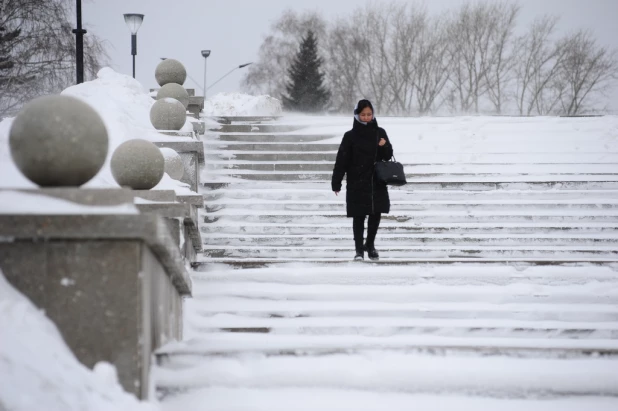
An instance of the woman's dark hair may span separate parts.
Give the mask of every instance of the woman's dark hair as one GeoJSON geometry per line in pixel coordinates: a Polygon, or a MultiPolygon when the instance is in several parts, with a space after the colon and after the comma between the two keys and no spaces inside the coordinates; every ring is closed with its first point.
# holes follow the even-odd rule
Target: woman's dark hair
{"type": "Polygon", "coordinates": [[[368,107],[371,109],[372,113],[374,113],[374,109],[371,102],[370,101],[366,99],[361,99],[363,100],[359,100],[355,109],[354,112],[355,115],[359,114],[363,111],[362,110],[368,107]]]}

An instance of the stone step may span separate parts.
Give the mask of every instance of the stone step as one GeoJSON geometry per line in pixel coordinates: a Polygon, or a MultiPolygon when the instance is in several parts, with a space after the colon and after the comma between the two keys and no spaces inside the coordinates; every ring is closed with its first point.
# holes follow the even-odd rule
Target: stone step
{"type": "MultiPolygon", "coordinates": [[[[294,380],[288,380],[293,387],[276,380],[265,386],[246,382],[241,386],[231,385],[224,387],[207,382],[221,380],[225,376],[211,370],[209,364],[201,364],[196,372],[203,372],[199,387],[191,382],[191,377],[181,375],[182,371],[166,371],[165,380],[156,387],[158,397],[164,398],[181,392],[189,398],[182,396],[170,400],[172,404],[201,404],[191,409],[183,408],[184,411],[211,411],[243,409],[248,402],[254,410],[287,411],[291,409],[298,411],[332,410],[334,404],[345,404],[345,409],[359,411],[387,410],[392,411],[408,411],[411,404],[415,404],[415,409],[450,411],[466,410],[487,411],[503,410],[552,411],[579,410],[614,411],[618,408],[618,399],[606,396],[583,395],[579,396],[569,388],[563,389],[567,396],[547,398],[547,393],[556,394],[560,392],[554,384],[549,391],[542,391],[549,385],[548,381],[562,381],[571,375],[562,368],[550,375],[544,374],[543,385],[530,388],[525,383],[520,389],[514,377],[511,388],[502,391],[503,398],[496,398],[501,393],[492,386],[485,383],[486,379],[475,380],[473,376],[449,367],[443,369],[428,367],[438,373],[443,371],[450,376],[438,384],[438,378],[429,379],[426,374],[420,372],[414,377],[406,375],[408,389],[401,383],[383,388],[372,383],[370,377],[364,377],[361,383],[351,375],[342,386],[335,382],[336,377],[344,379],[349,376],[335,372],[331,373],[333,380],[322,380],[314,374],[309,374],[308,378],[316,378],[324,384],[317,387],[308,382],[305,387],[294,380]],[[464,383],[455,383],[453,376],[456,372],[464,383]],[[217,398],[204,405],[201,398],[217,398]],[[181,386],[173,381],[178,378],[187,386],[181,386]],[[475,392],[479,396],[470,396],[468,392],[475,392]],[[457,393],[454,386],[465,392],[457,393]],[[445,395],[446,390],[452,394],[445,395]]],[[[254,369],[273,372],[269,376],[278,375],[276,371],[257,363],[243,364],[247,373],[254,369]]],[[[536,375],[536,368],[548,366],[545,362],[540,362],[519,374],[524,382],[523,374],[536,375]]],[[[367,356],[363,354],[355,357],[362,361],[353,365],[367,371],[367,356]]],[[[404,368],[400,363],[400,369],[416,369],[416,358],[410,357],[404,368]]],[[[226,363],[216,362],[217,365],[233,367],[237,359],[228,359],[226,363]]],[[[302,369],[303,363],[284,364],[291,369],[302,369]]],[[[573,366],[574,385],[585,379],[577,375],[573,366]]],[[[342,358],[327,355],[319,360],[333,363],[332,358],[342,358]]],[[[490,378],[492,385],[503,380],[497,378],[490,378]]],[[[371,370],[372,375],[383,375],[378,371],[371,370]]],[[[265,381],[260,372],[255,378],[265,381]]],[[[322,362],[312,362],[312,366],[318,366],[322,362]]],[[[380,381],[383,385],[386,380],[380,377],[380,381]]],[[[283,365],[273,361],[278,367],[283,365]]],[[[549,372],[550,368],[545,368],[544,372],[549,372]]],[[[471,364],[470,369],[478,368],[471,364]]],[[[390,382],[399,377],[394,376],[390,382]]]]}
{"type": "MultiPolygon", "coordinates": [[[[538,357],[544,354],[550,356],[552,351],[558,351],[559,355],[568,352],[582,354],[593,352],[618,356],[618,339],[581,339],[515,338],[464,337],[453,337],[414,335],[374,336],[336,335],[281,335],[265,333],[235,333],[223,332],[209,334],[204,338],[195,338],[178,345],[172,349],[160,350],[158,355],[168,357],[176,355],[193,356],[193,361],[200,361],[195,357],[212,355],[223,356],[231,356],[243,353],[257,353],[269,355],[302,355],[307,352],[315,360],[314,355],[328,353],[344,353],[351,354],[366,350],[404,350],[408,351],[441,350],[456,350],[460,352],[468,349],[480,354],[507,355],[511,352],[518,354],[523,351],[536,352],[538,357]]],[[[618,376],[615,361],[604,362],[606,368],[618,376]]]]}
{"type": "MultiPolygon", "coordinates": [[[[565,202],[586,199],[595,199],[595,201],[618,200],[618,190],[511,190],[481,191],[449,190],[421,190],[409,191],[398,188],[389,190],[389,196],[392,201],[486,201],[498,201],[502,200],[519,201],[548,201],[565,202]]],[[[203,197],[206,203],[211,203],[219,201],[227,203],[232,203],[236,201],[308,201],[326,201],[336,199],[330,188],[322,185],[322,189],[296,188],[288,186],[281,188],[253,189],[237,189],[232,187],[221,189],[203,191],[203,197]]],[[[345,187],[339,195],[345,198],[345,187]]]]}
{"type": "Polygon", "coordinates": [[[387,267],[391,269],[399,267],[407,268],[420,267],[435,269],[437,267],[465,267],[470,265],[497,268],[510,268],[527,269],[535,267],[576,267],[586,272],[590,267],[618,267],[617,259],[598,257],[593,259],[585,257],[578,258],[574,257],[557,259],[552,257],[541,257],[531,258],[527,257],[491,258],[464,257],[458,258],[392,258],[383,255],[378,261],[365,260],[362,262],[352,261],[352,256],[348,254],[344,256],[326,258],[286,257],[266,258],[210,257],[200,256],[198,261],[191,263],[192,269],[196,272],[201,272],[214,265],[223,268],[250,270],[266,268],[270,270],[274,267],[287,267],[288,272],[296,270],[300,266],[310,265],[321,270],[331,267],[335,267],[339,269],[350,267],[387,267]]]}
{"type": "MultiPolygon", "coordinates": [[[[517,235],[513,234],[495,235],[470,235],[436,234],[432,236],[428,234],[394,234],[380,233],[377,240],[378,248],[387,249],[401,247],[411,247],[419,245],[434,246],[482,247],[489,246],[526,246],[530,247],[541,246],[567,246],[571,247],[580,246],[615,246],[618,250],[618,232],[612,234],[600,235],[573,236],[565,237],[563,233],[553,237],[543,237],[536,235],[517,235]]],[[[349,246],[352,241],[352,233],[349,227],[347,235],[284,235],[260,235],[243,233],[237,234],[218,234],[208,233],[204,236],[203,243],[205,247],[220,245],[231,247],[256,246],[273,247],[324,247],[329,246],[339,248],[349,246]]]]}
{"type": "Polygon", "coordinates": [[[592,340],[618,340],[618,329],[615,327],[607,329],[595,327],[596,322],[588,326],[556,328],[522,325],[514,327],[504,326],[491,326],[481,325],[470,327],[461,325],[441,326],[439,321],[434,320],[426,321],[427,325],[397,325],[390,321],[385,321],[386,325],[354,325],[355,322],[348,319],[338,319],[338,322],[349,321],[351,325],[310,325],[304,324],[287,326],[276,324],[269,326],[258,324],[254,326],[244,325],[244,321],[232,325],[224,324],[217,326],[210,325],[194,327],[192,334],[205,338],[212,334],[224,332],[255,334],[271,333],[279,335],[322,335],[381,336],[408,335],[444,337],[475,338],[532,338],[592,340]]]}
{"type": "Polygon", "coordinates": [[[614,354],[615,346],[594,340],[559,342],[552,340],[533,339],[514,341],[506,339],[497,345],[485,338],[467,339],[460,343],[456,338],[445,339],[435,350],[429,346],[440,337],[402,336],[398,339],[378,337],[350,338],[335,335],[331,339],[308,336],[290,336],[252,335],[255,345],[262,350],[252,350],[241,342],[247,335],[227,333],[189,341],[181,348],[159,352],[156,384],[159,395],[169,395],[175,391],[200,390],[193,399],[204,398],[205,392],[216,398],[216,406],[210,409],[245,409],[248,402],[254,409],[275,410],[302,409],[390,410],[394,411],[414,409],[433,410],[560,410],[593,409],[597,411],[610,411],[618,402],[614,397],[618,395],[618,373],[615,358],[582,357],[595,349],[605,354],[614,354]],[[470,354],[472,344],[476,344],[478,354],[470,354]],[[531,345],[539,341],[541,349],[531,345]],[[556,404],[560,397],[567,400],[556,404]],[[397,393],[396,402],[390,397],[397,393]],[[345,409],[336,406],[345,403],[345,409]],[[419,405],[410,409],[410,404],[419,405]]]}
{"type": "Polygon", "coordinates": [[[325,317],[327,316],[293,318],[289,317],[249,317],[233,314],[218,314],[211,316],[196,316],[189,321],[186,326],[192,329],[192,333],[242,332],[287,334],[340,335],[400,335],[405,334],[454,336],[461,337],[530,338],[603,339],[618,340],[618,325],[614,322],[539,321],[492,319],[407,318],[399,317],[325,317]]]}
{"type": "Polygon", "coordinates": [[[251,132],[260,133],[285,132],[291,132],[303,129],[306,126],[296,125],[286,125],[274,123],[268,124],[254,123],[256,124],[223,124],[218,128],[210,130],[221,133],[253,133],[251,132]]]}
{"type": "MultiPolygon", "coordinates": [[[[496,235],[512,236],[519,235],[534,235],[538,237],[605,236],[613,238],[618,234],[618,223],[558,224],[519,223],[503,224],[498,223],[454,224],[427,223],[420,225],[383,222],[379,228],[380,237],[385,234],[425,237],[429,235],[445,236],[496,235]]],[[[290,224],[282,225],[278,223],[255,223],[237,222],[231,225],[224,221],[220,223],[203,224],[200,228],[204,235],[227,234],[241,234],[246,236],[263,235],[301,235],[310,236],[339,235],[350,236],[352,224],[351,219],[347,219],[338,224],[321,225],[311,224],[290,224]]]]}
{"type": "MultiPolygon", "coordinates": [[[[586,164],[613,165],[618,164],[618,153],[575,153],[571,152],[563,153],[556,152],[540,153],[455,153],[423,152],[405,153],[401,156],[396,153],[397,158],[401,161],[411,164],[428,165],[437,164],[450,165],[457,168],[460,164],[498,165],[519,164],[570,165],[586,164]]],[[[329,152],[308,152],[300,150],[285,152],[276,149],[257,152],[249,150],[242,150],[231,147],[219,149],[213,143],[207,151],[213,156],[228,159],[232,154],[234,159],[241,161],[325,161],[334,163],[336,156],[336,149],[329,152]]]]}
{"type": "MultiPolygon", "coordinates": [[[[611,210],[577,210],[573,209],[553,210],[519,210],[515,207],[510,209],[506,208],[487,211],[483,210],[465,210],[439,211],[431,210],[408,213],[397,211],[382,215],[382,223],[395,222],[403,223],[408,222],[419,225],[426,223],[488,223],[499,224],[519,222],[558,223],[572,223],[605,222],[615,224],[618,220],[618,212],[611,210]]],[[[343,204],[340,212],[332,212],[308,213],[300,211],[271,211],[222,209],[216,212],[202,214],[205,223],[217,222],[238,225],[233,222],[265,223],[292,224],[309,224],[320,225],[324,224],[351,225],[345,216],[345,208],[343,204]]]]}
{"type": "Polygon", "coordinates": [[[232,160],[256,162],[304,161],[328,162],[334,164],[336,157],[336,152],[327,153],[317,152],[304,152],[300,151],[296,152],[265,152],[243,151],[245,152],[229,150],[209,150],[208,152],[211,159],[227,160],[228,159],[232,160]]]}
{"type": "Polygon", "coordinates": [[[270,284],[307,286],[347,286],[351,285],[413,287],[430,284],[458,289],[464,286],[496,286],[525,285],[529,287],[574,286],[574,291],[596,293],[596,287],[614,290],[618,281],[617,271],[618,265],[608,266],[597,264],[588,264],[584,271],[579,264],[564,264],[559,266],[523,264],[512,266],[501,264],[490,264],[490,259],[479,262],[469,262],[464,265],[434,264],[411,264],[407,265],[379,263],[373,264],[352,264],[346,256],[346,265],[336,264],[296,264],[293,276],[290,271],[290,265],[270,266],[268,270],[254,269],[240,270],[223,268],[213,264],[202,264],[192,274],[196,296],[212,283],[220,283],[234,284],[239,283],[270,284]]]}
{"type": "Polygon", "coordinates": [[[263,143],[253,143],[212,140],[207,139],[203,141],[206,153],[215,150],[249,151],[256,152],[262,151],[267,152],[317,152],[321,153],[330,152],[336,152],[339,146],[338,144],[326,143],[304,143],[300,142],[296,143],[281,142],[263,143]]]}
{"type": "MultiPolygon", "coordinates": [[[[618,182],[614,181],[536,181],[502,182],[478,181],[469,182],[461,181],[423,182],[413,180],[401,187],[389,187],[389,192],[400,191],[449,191],[454,190],[471,192],[475,191],[480,192],[505,190],[509,191],[542,191],[553,190],[557,191],[580,190],[618,190],[618,182]]],[[[231,188],[238,190],[256,190],[262,192],[279,189],[291,191],[295,189],[326,190],[332,195],[329,182],[323,181],[263,181],[258,184],[253,181],[245,181],[237,179],[219,180],[212,180],[207,174],[202,180],[202,186],[204,190],[215,190],[231,188]]],[[[343,188],[345,192],[345,183],[343,188]]]]}
{"type": "MultiPolygon", "coordinates": [[[[468,212],[510,209],[516,209],[520,211],[530,211],[539,210],[543,211],[554,210],[559,213],[563,210],[603,210],[614,211],[618,210],[618,201],[611,199],[593,199],[589,200],[570,200],[559,203],[555,200],[535,201],[482,200],[478,201],[398,201],[391,200],[391,208],[399,213],[426,211],[464,211],[468,212]]],[[[221,210],[262,210],[271,212],[282,211],[301,211],[309,213],[316,212],[335,212],[345,210],[345,199],[339,201],[271,201],[267,202],[263,200],[259,202],[236,201],[210,202],[205,204],[206,212],[211,213],[221,210]]]]}
{"type": "MultiPolygon", "coordinates": [[[[460,164],[455,166],[446,164],[419,164],[403,163],[405,172],[409,174],[452,174],[454,170],[471,174],[565,174],[569,175],[578,174],[612,174],[617,169],[616,165],[582,164],[549,165],[539,164],[460,164]]],[[[253,162],[231,159],[227,161],[210,160],[206,165],[206,170],[243,170],[266,171],[306,171],[333,172],[334,163],[325,161],[303,161],[291,162],[281,161],[275,162],[269,161],[253,162]]]]}
{"type": "Polygon", "coordinates": [[[243,124],[247,123],[252,124],[256,124],[264,122],[268,124],[276,124],[272,123],[282,117],[280,115],[272,116],[226,116],[207,116],[207,117],[224,124],[238,123],[243,124]]]}
{"type": "MultiPolygon", "coordinates": [[[[520,277],[501,284],[496,284],[486,279],[466,283],[463,275],[458,280],[446,284],[434,282],[434,278],[425,278],[425,283],[399,284],[383,281],[381,285],[357,283],[345,284],[336,283],[296,284],[279,282],[271,278],[264,278],[259,281],[218,279],[214,277],[208,281],[200,280],[193,295],[196,306],[203,308],[202,302],[209,306],[222,304],[229,307],[228,298],[241,301],[239,307],[274,307],[276,302],[281,302],[285,308],[289,302],[294,302],[295,307],[290,307],[291,312],[304,303],[314,307],[316,302],[342,303],[346,301],[360,310],[367,303],[385,303],[394,305],[404,303],[417,304],[426,302],[437,308],[440,303],[461,303],[463,307],[471,307],[477,303],[501,305],[552,304],[585,304],[584,309],[595,310],[595,304],[612,305],[618,311],[618,275],[610,284],[591,281],[574,286],[575,282],[564,284],[528,284],[520,277]]],[[[237,327],[276,327],[291,328],[297,326],[325,327],[346,326],[412,326],[417,327],[438,326],[432,318],[420,323],[398,318],[382,323],[370,317],[356,318],[356,323],[333,317],[318,317],[325,322],[303,316],[278,322],[281,318],[265,317],[256,319],[239,316],[226,316],[216,315],[208,318],[218,324],[233,324],[237,327]]],[[[479,326],[494,327],[524,327],[519,323],[510,326],[499,322],[483,324],[474,319],[461,323],[452,319],[444,323],[443,327],[463,325],[465,329],[479,326]]],[[[526,324],[525,327],[558,328],[587,328],[593,325],[549,325],[543,321],[526,324]]],[[[212,323],[199,322],[200,326],[213,327],[212,323]]],[[[611,329],[618,331],[618,323],[611,323],[611,329]]],[[[388,269],[380,268],[380,272],[388,269]]]]}
{"type": "MultiPolygon", "coordinates": [[[[387,257],[391,259],[409,259],[416,258],[424,259],[473,258],[505,259],[518,258],[534,259],[543,258],[556,260],[575,259],[593,259],[612,260],[618,262],[618,250],[615,245],[602,245],[562,246],[558,247],[529,244],[518,246],[483,246],[477,244],[469,246],[440,246],[418,245],[409,246],[395,245],[380,250],[381,257],[387,257]]],[[[349,241],[351,245],[338,247],[282,246],[238,246],[210,245],[204,248],[202,255],[205,258],[298,258],[312,259],[335,258],[346,256],[351,260],[354,255],[353,241],[349,241]]]]}
{"type": "MultiPolygon", "coordinates": [[[[406,180],[412,182],[434,182],[438,183],[449,182],[491,182],[495,183],[510,182],[569,182],[573,181],[594,182],[618,182],[618,174],[600,173],[540,173],[536,174],[530,173],[451,173],[434,173],[406,172],[406,180]]],[[[221,169],[217,170],[206,169],[201,173],[208,178],[215,178],[223,180],[230,179],[269,181],[332,181],[332,171],[317,171],[307,170],[306,172],[290,171],[230,170],[221,169]]]]}
{"type": "Polygon", "coordinates": [[[262,143],[296,143],[313,142],[331,139],[333,135],[314,135],[292,134],[287,134],[283,133],[279,134],[245,133],[229,133],[225,134],[205,134],[203,141],[213,142],[217,141],[222,142],[262,143]]]}
{"type": "MultiPolygon", "coordinates": [[[[518,303],[517,294],[497,290],[498,296],[493,296],[475,289],[469,292],[470,286],[461,285],[468,293],[459,293],[459,297],[450,302],[445,295],[458,295],[455,291],[444,290],[437,301],[429,297],[414,299],[398,293],[399,299],[388,301],[373,300],[367,296],[368,290],[355,291],[356,296],[366,295],[357,299],[353,293],[341,299],[316,298],[312,300],[248,298],[220,295],[191,301],[192,310],[201,317],[207,317],[228,314],[260,318],[286,318],[335,317],[339,318],[382,317],[416,319],[448,319],[453,320],[478,319],[534,321],[601,322],[615,323],[618,319],[618,308],[614,300],[616,295],[614,282],[612,289],[607,292],[600,291],[600,294],[610,296],[610,300],[598,299],[592,303],[584,301],[580,302],[568,300],[567,295],[578,295],[577,291],[563,291],[562,297],[557,296],[553,302],[549,297],[545,302],[541,293],[536,300],[529,290],[523,291],[518,303]],[[475,290],[480,297],[476,299],[465,299],[466,295],[474,295],[475,290]]],[[[539,287],[551,295],[551,286],[539,287]]],[[[594,285],[587,284],[580,287],[588,290],[593,289],[594,285]]],[[[509,287],[512,291],[517,288],[515,284],[509,287]]],[[[438,288],[427,285],[419,288],[438,288]]],[[[603,289],[599,284],[596,289],[603,289]]]]}

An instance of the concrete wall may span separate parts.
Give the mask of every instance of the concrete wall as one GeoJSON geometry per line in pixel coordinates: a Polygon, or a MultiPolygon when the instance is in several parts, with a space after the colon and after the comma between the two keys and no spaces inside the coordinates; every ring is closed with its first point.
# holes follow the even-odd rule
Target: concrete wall
{"type": "Polygon", "coordinates": [[[99,361],[106,361],[116,365],[120,382],[126,390],[144,398],[148,395],[148,382],[151,355],[153,350],[172,340],[180,340],[182,336],[182,300],[162,266],[146,244],[139,240],[89,241],[85,242],[63,241],[0,243],[0,265],[8,281],[46,313],[57,326],[69,347],[83,364],[91,368],[99,361]]]}
{"type": "Polygon", "coordinates": [[[98,361],[108,361],[116,366],[120,382],[125,389],[141,398],[148,398],[150,363],[153,351],[169,341],[182,340],[182,298],[191,294],[191,286],[178,245],[173,239],[163,218],[158,215],[138,215],[44,216],[38,215],[0,216],[0,267],[8,281],[27,297],[55,323],[69,347],[84,365],[92,368],[98,361]]]}

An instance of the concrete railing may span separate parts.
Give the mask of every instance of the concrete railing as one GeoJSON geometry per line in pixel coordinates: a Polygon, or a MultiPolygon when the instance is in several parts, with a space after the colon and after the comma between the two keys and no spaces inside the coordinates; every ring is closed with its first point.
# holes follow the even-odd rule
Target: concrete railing
{"type": "MultiPolygon", "coordinates": [[[[111,172],[121,188],[84,189],[79,187],[97,174],[105,162],[108,144],[107,132],[99,115],[82,101],[66,96],[49,96],[29,102],[15,119],[10,132],[11,153],[20,172],[42,188],[26,190],[0,190],[4,202],[24,204],[23,210],[0,210],[0,269],[12,285],[25,295],[53,321],[76,356],[85,365],[92,368],[98,361],[106,361],[116,366],[120,382],[125,389],[141,398],[148,398],[150,383],[150,362],[155,350],[168,342],[182,339],[183,298],[191,296],[191,282],[187,269],[202,249],[197,209],[203,207],[203,199],[197,192],[200,164],[204,163],[203,147],[197,140],[163,135],[157,145],[145,140],[130,140],[120,145],[112,155],[111,172]],[[170,176],[190,185],[193,192],[169,190],[153,190],[166,170],[170,176]],[[173,148],[177,153],[163,155],[158,147],[173,148]],[[48,155],[43,163],[40,157],[41,151],[48,155]]],[[[184,125],[186,114],[183,106],[180,119],[175,119],[174,102],[166,98],[154,115],[164,126],[178,120],[184,125]]],[[[157,68],[157,76],[173,80],[179,65],[174,65],[170,73],[168,62],[157,68]]]]}

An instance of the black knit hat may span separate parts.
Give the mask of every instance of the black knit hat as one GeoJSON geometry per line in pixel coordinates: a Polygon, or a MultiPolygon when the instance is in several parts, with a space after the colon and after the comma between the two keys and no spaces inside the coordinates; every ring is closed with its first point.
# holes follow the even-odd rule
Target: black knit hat
{"type": "Polygon", "coordinates": [[[361,113],[364,108],[368,107],[371,109],[372,113],[374,113],[374,109],[371,102],[370,101],[366,99],[361,99],[363,100],[359,100],[354,110],[354,114],[357,115],[361,113]]]}

